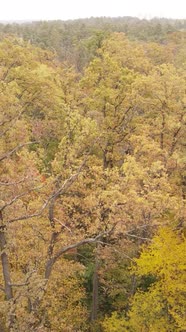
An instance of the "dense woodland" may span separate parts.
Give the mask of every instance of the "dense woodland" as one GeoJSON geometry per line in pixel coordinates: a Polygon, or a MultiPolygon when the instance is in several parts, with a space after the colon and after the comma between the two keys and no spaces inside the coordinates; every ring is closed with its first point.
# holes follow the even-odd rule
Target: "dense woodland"
{"type": "Polygon", "coordinates": [[[0,247],[1,251],[0,284],[0,332],[10,332],[182,332],[186,332],[186,211],[185,207],[186,191],[186,42],[186,22],[182,20],[155,19],[150,21],[128,18],[103,18],[64,22],[58,21],[0,25],[0,247]]]}

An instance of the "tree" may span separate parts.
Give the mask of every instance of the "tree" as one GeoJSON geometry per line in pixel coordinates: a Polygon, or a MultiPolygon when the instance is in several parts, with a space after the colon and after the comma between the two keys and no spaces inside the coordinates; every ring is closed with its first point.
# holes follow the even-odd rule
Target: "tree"
{"type": "Polygon", "coordinates": [[[132,307],[129,315],[132,327],[135,331],[136,327],[144,328],[148,331],[183,331],[185,328],[185,313],[186,307],[184,290],[185,278],[185,273],[184,273],[186,261],[186,243],[184,235],[180,232],[176,232],[169,227],[163,227],[153,239],[153,242],[148,246],[143,248],[143,250],[140,256],[136,261],[136,266],[134,269],[136,275],[144,277],[154,277],[154,281],[150,283],[146,291],[140,290],[136,293],[132,302],[132,307]]]}
{"type": "MultiPolygon", "coordinates": [[[[65,83],[61,78],[63,71],[58,67],[53,58],[49,59],[49,55],[39,49],[35,49],[19,40],[5,40],[1,45],[2,74],[1,83],[1,129],[2,127],[0,148],[1,178],[1,230],[0,237],[2,269],[2,289],[5,293],[7,302],[2,311],[4,318],[10,331],[23,330],[21,331],[36,330],[40,327],[47,329],[47,324],[56,327],[55,323],[46,322],[51,319],[50,307],[47,315],[42,315],[42,309],[46,299],[51,297],[50,286],[55,287],[50,280],[59,276],[60,266],[56,267],[59,260],[65,264],[61,257],[69,251],[77,248],[88,243],[95,243],[105,234],[109,234],[109,228],[105,231],[98,228],[96,223],[92,225],[92,229],[86,230],[86,222],[82,221],[80,226],[76,213],[74,225],[71,219],[74,196],[79,201],[79,193],[85,189],[86,182],[81,174],[85,168],[88,159],[93,147],[96,134],[96,126],[94,121],[89,118],[84,118],[77,110],[73,99],[74,83],[70,69],[65,83]],[[51,138],[56,142],[55,146],[48,149],[48,143],[51,138]],[[10,56],[7,60],[7,48],[10,56]],[[31,54],[29,60],[26,54],[31,54]],[[52,279],[53,271],[56,276],[52,279]],[[80,177],[81,181],[77,183],[80,177]]],[[[86,311],[80,302],[83,296],[83,291],[72,299],[72,307],[78,304],[80,313],[86,311]]],[[[74,285],[78,285],[78,281],[75,275],[80,264],[68,264],[72,271],[72,280],[74,285]]],[[[77,315],[71,327],[73,329],[76,323],[82,326],[82,322],[77,315]]],[[[65,320],[59,328],[67,328],[65,320]]],[[[60,309],[60,295],[57,302],[60,309]]],[[[64,288],[59,281],[59,289],[64,288]]],[[[63,282],[67,282],[64,275],[63,282]]],[[[60,310],[66,307],[62,305],[60,310]]],[[[57,309],[53,307],[53,312],[57,309]]]]}
{"type": "Polygon", "coordinates": [[[98,56],[94,59],[86,70],[85,74],[80,83],[82,90],[82,95],[81,106],[84,114],[89,116],[96,120],[101,134],[100,136],[99,145],[103,158],[103,166],[105,169],[114,167],[123,161],[122,151],[124,143],[127,139],[129,134],[134,128],[134,117],[136,116],[137,110],[133,101],[133,84],[137,76],[133,69],[134,63],[131,59],[132,65],[127,62],[128,56],[123,57],[125,53],[123,52],[130,52],[132,47],[123,34],[115,34],[109,38],[103,43],[102,47],[98,52],[98,56]]]}

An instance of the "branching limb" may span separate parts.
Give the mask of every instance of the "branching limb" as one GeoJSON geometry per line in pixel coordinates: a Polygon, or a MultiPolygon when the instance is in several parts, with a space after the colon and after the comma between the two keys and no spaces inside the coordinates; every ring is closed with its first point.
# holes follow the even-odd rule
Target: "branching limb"
{"type": "Polygon", "coordinates": [[[0,162],[3,161],[3,160],[8,158],[13,154],[19,150],[23,147],[28,146],[26,145],[38,144],[38,142],[34,141],[32,142],[28,142],[17,145],[16,147],[4,154],[5,155],[0,156],[0,162]]]}
{"type": "Polygon", "coordinates": [[[0,182],[0,186],[14,186],[25,182],[28,178],[28,176],[27,176],[23,178],[18,181],[12,182],[0,182]]]}
{"type": "Polygon", "coordinates": [[[37,189],[37,190],[42,188],[44,186],[38,186],[40,187],[36,187],[32,188],[26,192],[20,194],[16,196],[10,201],[9,202],[4,204],[1,208],[1,212],[7,207],[12,205],[13,204],[18,200],[23,197],[29,194],[35,190],[37,189]]]}
{"type": "Polygon", "coordinates": [[[65,253],[71,250],[79,247],[86,244],[97,243],[103,236],[107,236],[111,234],[114,230],[117,224],[115,224],[110,230],[102,232],[95,237],[90,238],[86,238],[80,241],[73,244],[71,244],[61,248],[62,249],[58,250],[56,254],[47,261],[45,271],[45,279],[47,279],[48,280],[51,274],[52,270],[53,267],[56,261],[65,253]]]}

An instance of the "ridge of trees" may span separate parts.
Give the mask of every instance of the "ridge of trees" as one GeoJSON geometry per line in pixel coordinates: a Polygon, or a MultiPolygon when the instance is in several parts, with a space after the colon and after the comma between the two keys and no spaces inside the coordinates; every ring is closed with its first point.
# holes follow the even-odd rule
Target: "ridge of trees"
{"type": "MultiPolygon", "coordinates": [[[[129,39],[150,42],[166,43],[168,36],[178,32],[184,32],[186,29],[186,20],[180,19],[155,18],[150,20],[133,17],[120,17],[114,18],[104,17],[96,18],[92,17],[87,19],[81,19],[65,21],[40,21],[18,24],[14,23],[10,24],[0,24],[0,35],[16,35],[40,47],[49,49],[53,52],[55,51],[59,57],[60,60],[73,64],[79,72],[93,59],[96,54],[96,50],[100,47],[103,39],[110,34],[114,32],[122,32],[126,34],[129,39]]],[[[179,38],[176,33],[175,38],[179,38]]]]}

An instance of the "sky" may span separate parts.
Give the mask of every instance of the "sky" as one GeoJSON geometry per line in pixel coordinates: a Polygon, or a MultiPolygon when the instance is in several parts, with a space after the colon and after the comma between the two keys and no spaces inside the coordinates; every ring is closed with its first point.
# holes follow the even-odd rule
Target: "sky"
{"type": "Polygon", "coordinates": [[[81,18],[107,16],[113,17],[122,16],[135,16],[141,18],[145,18],[149,19],[155,17],[178,18],[186,18],[186,0],[0,0],[0,20],[55,20],[59,19],[64,20],[81,18]]]}

